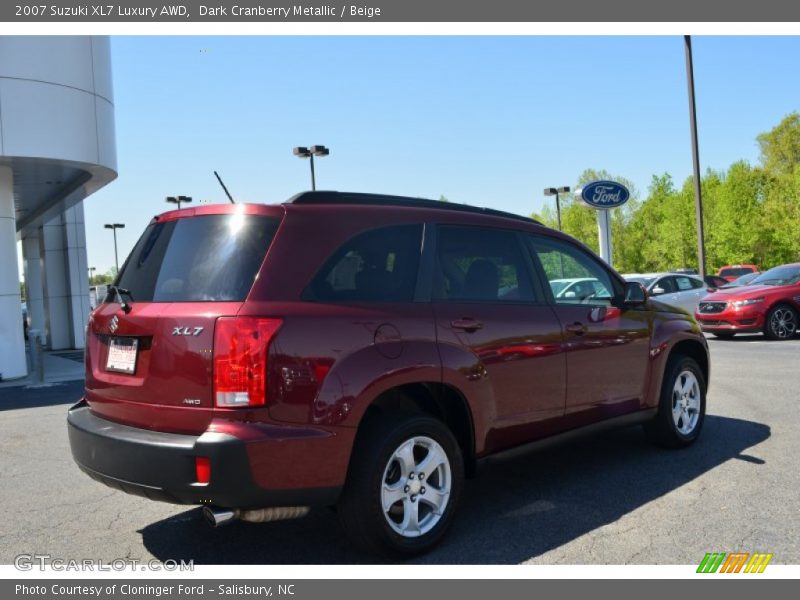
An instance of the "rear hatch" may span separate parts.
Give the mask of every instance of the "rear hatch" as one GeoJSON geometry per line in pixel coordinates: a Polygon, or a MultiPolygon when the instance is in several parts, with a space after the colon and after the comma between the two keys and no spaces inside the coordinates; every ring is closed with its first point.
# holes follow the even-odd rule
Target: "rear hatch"
{"type": "Polygon", "coordinates": [[[92,314],[87,331],[86,372],[86,399],[95,413],[115,421],[163,431],[201,432],[210,420],[213,407],[213,348],[215,324],[219,317],[237,315],[253,284],[280,223],[283,208],[252,205],[235,205],[174,211],[153,219],[123,265],[116,284],[121,291],[118,295],[112,288],[101,305],[92,314]]]}

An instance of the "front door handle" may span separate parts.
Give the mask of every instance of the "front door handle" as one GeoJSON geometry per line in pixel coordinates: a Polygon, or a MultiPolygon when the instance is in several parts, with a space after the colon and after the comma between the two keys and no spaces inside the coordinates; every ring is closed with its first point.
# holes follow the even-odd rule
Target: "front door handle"
{"type": "Polygon", "coordinates": [[[451,321],[451,327],[455,329],[460,329],[469,332],[473,332],[478,330],[483,327],[483,323],[474,319],[470,318],[463,318],[451,321]]]}
{"type": "Polygon", "coordinates": [[[585,334],[588,330],[587,326],[580,322],[577,321],[572,324],[566,326],[566,331],[573,333],[577,335],[581,335],[585,334]]]}

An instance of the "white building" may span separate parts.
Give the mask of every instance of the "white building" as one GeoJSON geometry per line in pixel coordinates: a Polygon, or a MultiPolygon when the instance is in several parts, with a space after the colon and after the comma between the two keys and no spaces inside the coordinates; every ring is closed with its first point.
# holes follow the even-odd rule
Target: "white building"
{"type": "Polygon", "coordinates": [[[43,332],[46,346],[51,349],[82,348],[89,309],[88,270],[82,200],[117,177],[113,100],[109,38],[101,36],[82,37],[74,36],[33,37],[0,36],[0,374],[4,380],[27,375],[21,311],[16,241],[22,240],[29,327],[43,332]]]}

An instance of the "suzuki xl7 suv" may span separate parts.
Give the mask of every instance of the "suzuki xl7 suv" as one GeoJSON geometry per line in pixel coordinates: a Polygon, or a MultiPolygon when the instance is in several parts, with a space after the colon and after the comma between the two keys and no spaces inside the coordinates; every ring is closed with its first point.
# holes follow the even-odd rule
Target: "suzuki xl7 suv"
{"type": "Polygon", "coordinates": [[[104,302],[92,312],[87,332],[85,397],[67,413],[73,459],[91,478],[126,492],[172,503],[202,505],[206,518],[216,525],[235,519],[256,523],[301,516],[315,506],[335,506],[346,533],[366,550],[398,557],[424,552],[440,541],[454,518],[466,477],[487,457],[514,454],[583,432],[640,422],[658,443],[678,448],[694,442],[703,424],[709,368],[707,345],[697,323],[686,312],[650,301],[640,284],[628,283],[580,242],[529,219],[493,210],[399,197],[307,191],[280,205],[241,204],[197,207],[168,212],[153,219],[131,253],[104,302]],[[554,295],[552,281],[577,278],[594,281],[585,294],[554,295]]]}

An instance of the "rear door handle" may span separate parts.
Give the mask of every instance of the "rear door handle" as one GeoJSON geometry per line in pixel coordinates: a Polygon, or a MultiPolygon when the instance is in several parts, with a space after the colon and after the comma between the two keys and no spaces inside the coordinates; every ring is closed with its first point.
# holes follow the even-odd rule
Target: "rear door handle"
{"type": "Polygon", "coordinates": [[[582,323],[578,322],[574,322],[574,323],[566,326],[566,331],[573,333],[577,335],[581,335],[585,334],[588,330],[587,326],[582,323]]]}
{"type": "Polygon", "coordinates": [[[460,329],[469,332],[473,332],[478,330],[483,327],[483,323],[474,319],[470,318],[463,318],[451,321],[451,327],[455,329],[460,329]]]}

